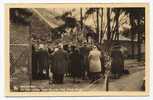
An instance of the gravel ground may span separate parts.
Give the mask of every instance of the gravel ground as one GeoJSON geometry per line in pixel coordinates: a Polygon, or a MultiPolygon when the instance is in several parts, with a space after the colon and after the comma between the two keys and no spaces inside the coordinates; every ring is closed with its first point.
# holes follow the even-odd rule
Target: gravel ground
{"type": "MultiPolygon", "coordinates": [[[[14,88],[15,91],[33,91],[37,92],[44,91],[105,91],[104,80],[104,79],[99,80],[98,83],[92,84],[89,83],[89,80],[81,80],[81,82],[77,84],[72,83],[72,79],[68,78],[70,77],[65,77],[64,84],[50,84],[49,86],[49,80],[38,80],[32,81],[31,88],[29,85],[29,81],[24,81],[23,83],[23,79],[21,83],[15,82],[17,83],[14,88]]],[[[109,82],[109,91],[138,91],[142,90],[140,89],[142,85],[143,80],[145,75],[144,70],[144,62],[138,62],[135,60],[125,60],[125,69],[128,69],[130,73],[129,75],[124,75],[119,78],[121,79],[111,79],[109,82]]]]}

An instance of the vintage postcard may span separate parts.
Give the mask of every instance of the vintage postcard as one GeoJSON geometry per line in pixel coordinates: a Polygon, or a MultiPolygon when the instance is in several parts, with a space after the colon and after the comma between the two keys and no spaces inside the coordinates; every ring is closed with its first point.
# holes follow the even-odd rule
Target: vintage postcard
{"type": "Polygon", "coordinates": [[[5,7],[5,70],[5,88],[6,96],[148,96],[149,94],[149,5],[144,3],[123,3],[115,4],[108,4],[6,4],[5,7]]]}

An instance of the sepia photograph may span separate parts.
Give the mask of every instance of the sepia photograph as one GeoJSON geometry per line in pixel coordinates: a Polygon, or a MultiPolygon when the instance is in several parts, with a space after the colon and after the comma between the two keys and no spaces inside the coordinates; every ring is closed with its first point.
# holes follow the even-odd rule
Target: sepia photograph
{"type": "Polygon", "coordinates": [[[6,42],[5,47],[6,52],[5,55],[5,78],[6,84],[5,88],[7,96],[145,96],[149,95],[149,81],[148,48],[149,50],[148,41],[149,28],[148,19],[149,12],[148,9],[148,5],[144,3],[140,4],[128,4],[125,3],[121,4],[6,4],[5,7],[5,25],[6,33],[5,38],[6,42]]]}

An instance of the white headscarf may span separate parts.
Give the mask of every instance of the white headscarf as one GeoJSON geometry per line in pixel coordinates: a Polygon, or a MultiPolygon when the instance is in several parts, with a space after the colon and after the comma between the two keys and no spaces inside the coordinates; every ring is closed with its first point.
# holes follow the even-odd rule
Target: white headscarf
{"type": "Polygon", "coordinates": [[[93,50],[97,50],[97,46],[93,46],[93,50]]]}
{"type": "Polygon", "coordinates": [[[44,49],[44,45],[42,44],[40,44],[39,47],[39,49],[44,49]]]}
{"type": "Polygon", "coordinates": [[[59,50],[58,48],[55,48],[54,51],[55,52],[59,50]]]}
{"type": "Polygon", "coordinates": [[[63,48],[63,44],[61,42],[60,44],[59,42],[58,47],[62,49],[63,48]]]}

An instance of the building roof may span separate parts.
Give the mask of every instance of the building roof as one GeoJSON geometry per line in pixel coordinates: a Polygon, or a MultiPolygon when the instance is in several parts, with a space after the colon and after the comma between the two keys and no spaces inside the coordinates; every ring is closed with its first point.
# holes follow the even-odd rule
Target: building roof
{"type": "Polygon", "coordinates": [[[41,8],[34,8],[32,9],[34,13],[36,13],[39,17],[40,18],[47,24],[52,28],[57,28],[59,26],[64,24],[64,21],[63,21],[59,19],[57,20],[55,15],[54,14],[49,12],[48,10],[41,8]]]}

